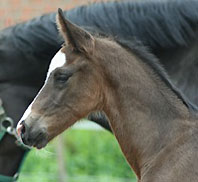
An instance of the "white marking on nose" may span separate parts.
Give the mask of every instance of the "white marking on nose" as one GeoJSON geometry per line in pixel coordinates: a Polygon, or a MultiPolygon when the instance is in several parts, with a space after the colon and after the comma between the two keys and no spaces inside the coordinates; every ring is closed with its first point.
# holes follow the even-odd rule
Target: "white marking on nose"
{"type": "Polygon", "coordinates": [[[47,72],[47,77],[43,86],[38,93],[32,102],[28,107],[27,109],[20,120],[17,125],[17,129],[18,135],[20,135],[22,126],[21,122],[27,118],[30,114],[32,111],[32,106],[37,97],[42,90],[46,83],[49,77],[50,73],[54,70],[59,67],[62,67],[66,62],[66,56],[63,52],[62,53],[60,49],[53,58],[49,66],[48,73],[47,72]]]}
{"type": "Polygon", "coordinates": [[[25,120],[31,112],[32,108],[32,105],[33,101],[28,107],[20,120],[17,125],[17,126],[16,130],[19,136],[20,136],[21,132],[22,124],[21,124],[23,120],[25,120]]]}

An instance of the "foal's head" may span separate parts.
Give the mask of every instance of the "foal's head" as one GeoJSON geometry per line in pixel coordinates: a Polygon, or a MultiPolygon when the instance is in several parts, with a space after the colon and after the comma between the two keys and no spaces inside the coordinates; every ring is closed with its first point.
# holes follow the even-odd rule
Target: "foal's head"
{"type": "Polygon", "coordinates": [[[18,132],[25,144],[39,148],[44,147],[47,143],[50,140],[59,134],[78,120],[87,116],[90,112],[103,109],[105,98],[105,91],[107,87],[107,83],[103,69],[100,65],[100,59],[112,59],[111,55],[115,56],[116,52],[119,52],[121,47],[115,42],[105,39],[93,37],[90,33],[73,24],[66,19],[64,17],[61,10],[58,11],[57,22],[61,33],[65,40],[65,44],[52,60],[47,77],[46,82],[43,87],[18,124],[18,132]],[[111,52],[108,58],[103,52],[111,52]],[[113,45],[114,53],[110,51],[113,45]]]}

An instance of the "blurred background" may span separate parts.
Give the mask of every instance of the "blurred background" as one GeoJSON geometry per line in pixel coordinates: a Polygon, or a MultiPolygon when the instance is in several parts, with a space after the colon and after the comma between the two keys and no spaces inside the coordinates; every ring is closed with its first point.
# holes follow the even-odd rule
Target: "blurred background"
{"type": "Polygon", "coordinates": [[[73,8],[77,6],[84,5],[95,2],[100,2],[101,0],[51,0],[0,0],[0,29],[25,21],[29,20],[37,16],[41,16],[43,14],[58,11],[56,10],[60,7],[65,10],[67,10],[73,8]]]}
{"type": "MultiPolygon", "coordinates": [[[[45,149],[39,150],[32,149],[25,161],[20,175],[19,182],[51,182],[49,181],[58,182],[129,182],[137,181],[136,180],[135,176],[124,158],[116,140],[110,132],[106,131],[95,124],[91,124],[86,121],[81,121],[78,125],[66,131],[62,135],[51,142],[45,149]]],[[[66,10],[85,4],[96,2],[99,2],[99,0],[90,1],[86,0],[1,0],[0,5],[0,29],[28,20],[46,13],[55,12],[60,7],[66,10]]]]}
{"type": "Polygon", "coordinates": [[[41,150],[33,149],[30,153],[25,161],[19,180],[19,182],[47,182],[51,181],[55,182],[135,182],[136,180],[135,176],[124,158],[120,149],[117,142],[114,137],[110,132],[106,131],[95,124],[90,123],[86,121],[81,121],[73,127],[69,129],[50,143],[47,147],[41,150]]]}

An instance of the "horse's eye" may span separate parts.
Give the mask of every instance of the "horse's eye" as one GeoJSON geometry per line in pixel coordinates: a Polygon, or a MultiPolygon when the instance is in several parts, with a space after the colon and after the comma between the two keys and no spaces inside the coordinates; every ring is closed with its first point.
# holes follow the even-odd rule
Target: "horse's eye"
{"type": "Polygon", "coordinates": [[[55,81],[59,83],[63,83],[68,82],[66,81],[70,78],[68,77],[71,77],[72,74],[62,74],[58,73],[60,74],[55,74],[54,77],[55,77],[55,81]]]}

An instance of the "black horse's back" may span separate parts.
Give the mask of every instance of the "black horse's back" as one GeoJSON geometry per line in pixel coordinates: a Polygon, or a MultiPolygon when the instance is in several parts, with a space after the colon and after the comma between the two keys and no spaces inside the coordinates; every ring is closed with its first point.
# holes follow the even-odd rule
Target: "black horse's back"
{"type": "MultiPolygon", "coordinates": [[[[187,46],[196,36],[196,32],[198,19],[198,1],[194,0],[177,0],[157,1],[153,0],[149,1],[137,1],[108,2],[106,3],[97,3],[87,6],[81,6],[65,12],[67,18],[76,24],[97,32],[126,39],[135,37],[142,41],[144,45],[150,46],[152,48],[160,46],[163,47],[187,46]]],[[[20,45],[21,50],[27,44],[31,50],[41,51],[46,47],[54,46],[54,42],[58,44],[62,41],[55,36],[58,32],[56,26],[56,13],[52,13],[34,19],[26,23],[19,24],[13,27],[12,38],[14,38],[16,45],[20,45]],[[36,46],[41,43],[41,46],[36,46]]]]}
{"type": "Polygon", "coordinates": [[[123,38],[135,36],[141,40],[145,44],[153,47],[158,46],[167,47],[181,45],[185,45],[193,39],[196,35],[196,26],[198,19],[198,14],[197,10],[198,6],[198,2],[194,0],[190,0],[156,1],[153,0],[149,1],[129,1],[101,3],[97,3],[90,6],[84,6],[71,10],[66,13],[67,17],[73,22],[79,25],[87,27],[91,26],[96,29],[112,36],[120,36],[123,38]]]}

